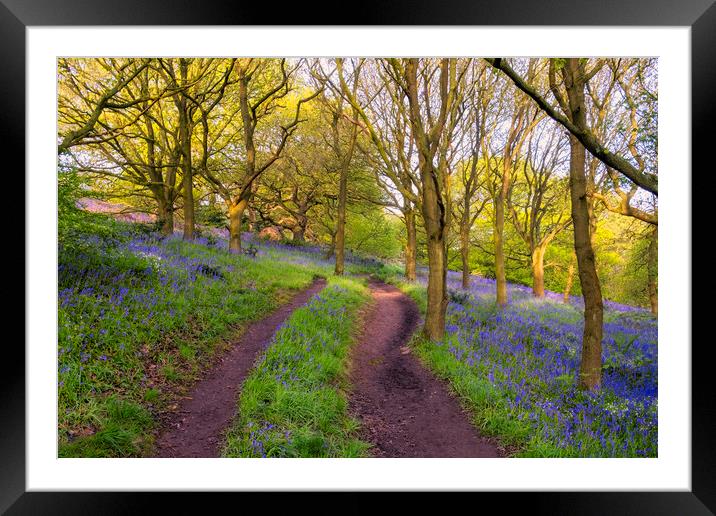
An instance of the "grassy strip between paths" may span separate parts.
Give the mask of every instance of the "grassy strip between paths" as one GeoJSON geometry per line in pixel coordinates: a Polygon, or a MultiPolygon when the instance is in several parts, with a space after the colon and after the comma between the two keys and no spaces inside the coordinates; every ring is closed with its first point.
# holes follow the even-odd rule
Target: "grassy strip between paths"
{"type": "Polygon", "coordinates": [[[347,386],[346,373],[349,351],[359,319],[359,309],[368,299],[368,288],[357,279],[330,277],[328,286],[305,306],[297,309],[282,326],[256,368],[245,381],[240,398],[238,415],[228,433],[223,455],[227,457],[357,457],[366,456],[369,445],[355,437],[359,423],[348,415],[345,390],[347,386]]]}

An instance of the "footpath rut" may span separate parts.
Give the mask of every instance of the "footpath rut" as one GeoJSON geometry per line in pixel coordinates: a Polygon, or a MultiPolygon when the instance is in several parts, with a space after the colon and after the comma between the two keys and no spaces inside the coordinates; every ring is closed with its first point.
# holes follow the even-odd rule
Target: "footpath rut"
{"type": "Polygon", "coordinates": [[[361,437],[374,444],[374,455],[378,457],[501,457],[502,453],[495,442],[480,435],[445,383],[433,376],[405,346],[419,323],[420,315],[417,307],[412,300],[395,287],[374,280],[371,284],[373,305],[366,317],[362,338],[352,351],[352,365],[350,376],[353,387],[349,402],[350,410],[362,423],[361,437]]]}
{"type": "Polygon", "coordinates": [[[257,358],[270,342],[277,329],[291,314],[294,310],[304,304],[325,286],[326,279],[316,279],[310,287],[298,293],[289,301],[261,320],[251,323],[230,351],[224,355],[218,365],[209,372],[206,377],[199,381],[187,398],[180,403],[178,409],[172,413],[156,441],[154,457],[193,457],[210,458],[219,456],[223,439],[223,434],[234,416],[241,385],[255,363],[257,358]]]}

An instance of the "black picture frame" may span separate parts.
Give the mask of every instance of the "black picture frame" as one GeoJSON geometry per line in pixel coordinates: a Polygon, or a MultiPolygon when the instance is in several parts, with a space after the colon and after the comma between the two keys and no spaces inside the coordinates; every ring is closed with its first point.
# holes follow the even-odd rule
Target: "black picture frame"
{"type": "MultiPolygon", "coordinates": [[[[711,0],[605,0],[598,2],[583,0],[504,1],[445,0],[436,2],[402,0],[383,3],[372,1],[358,3],[350,18],[345,15],[324,23],[339,26],[350,20],[352,25],[522,25],[691,26],[692,120],[692,162],[711,163],[706,155],[713,145],[714,96],[710,86],[716,84],[716,4],[711,0]]],[[[335,2],[316,1],[292,11],[282,8],[268,14],[264,3],[239,1],[224,4],[216,0],[204,0],[198,3],[167,0],[121,0],[0,0],[0,141],[5,157],[17,157],[16,170],[25,170],[24,154],[17,151],[25,148],[25,31],[28,26],[101,25],[258,25],[318,24],[317,13],[337,13],[335,2]]],[[[511,505],[528,505],[530,513],[561,514],[716,514],[716,460],[712,441],[716,434],[712,364],[708,358],[711,340],[671,343],[692,348],[692,490],[688,492],[480,493],[481,503],[492,497],[504,508],[506,497],[511,505]]],[[[147,493],[25,492],[25,353],[18,345],[10,357],[7,344],[4,351],[9,366],[0,377],[0,511],[9,514],[117,514],[150,512],[147,493]]],[[[165,512],[190,513],[192,507],[184,493],[158,493],[150,496],[165,512]]],[[[371,508],[372,496],[351,495],[342,512],[362,512],[371,508]]],[[[706,304],[698,305],[692,295],[692,324],[707,322],[706,304]]],[[[251,503],[246,492],[212,497],[212,502],[233,502],[226,499],[241,496],[243,507],[251,503]]],[[[692,270],[708,269],[708,256],[694,254],[692,248],[692,270]]],[[[16,251],[10,259],[11,271],[26,263],[25,251],[16,251]]],[[[295,493],[288,499],[271,494],[273,508],[283,501],[292,505],[304,498],[295,493]]],[[[695,215],[697,203],[692,200],[692,222],[697,225],[702,218],[695,215]]],[[[23,185],[16,185],[25,194],[17,197],[28,202],[23,185]]],[[[19,206],[16,211],[23,213],[27,206],[19,206]]],[[[26,277],[33,272],[25,268],[26,277]]]]}

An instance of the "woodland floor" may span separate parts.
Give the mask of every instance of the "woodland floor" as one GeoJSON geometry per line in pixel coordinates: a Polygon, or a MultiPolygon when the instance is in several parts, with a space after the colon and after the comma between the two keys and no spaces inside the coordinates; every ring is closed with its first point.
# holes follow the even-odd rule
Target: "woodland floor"
{"type": "Polygon", "coordinates": [[[268,316],[251,324],[235,344],[206,375],[174,411],[167,414],[156,442],[154,457],[200,457],[204,458],[219,457],[225,431],[234,417],[241,385],[281,324],[290,317],[294,310],[304,304],[315,294],[322,290],[326,283],[325,279],[317,279],[310,287],[298,293],[288,302],[282,305],[268,316]]]}
{"type": "Polygon", "coordinates": [[[433,376],[406,347],[420,320],[419,310],[411,299],[393,286],[378,282],[371,282],[373,302],[366,316],[362,336],[352,351],[351,382],[353,386],[349,403],[352,414],[362,422],[361,438],[373,444],[373,455],[379,457],[501,457],[503,452],[496,442],[480,435],[445,383],[433,376]]]}

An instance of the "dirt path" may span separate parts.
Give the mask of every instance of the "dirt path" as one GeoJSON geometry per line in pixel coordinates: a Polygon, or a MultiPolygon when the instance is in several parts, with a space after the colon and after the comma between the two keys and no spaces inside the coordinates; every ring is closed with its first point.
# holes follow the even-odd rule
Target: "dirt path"
{"type": "Polygon", "coordinates": [[[266,317],[249,325],[245,332],[234,346],[221,360],[195,387],[186,399],[182,401],[176,412],[172,413],[156,442],[154,457],[218,457],[223,439],[223,433],[234,416],[241,384],[248,374],[260,354],[270,342],[281,323],[285,321],[295,309],[304,304],[326,285],[325,279],[317,279],[310,287],[296,294],[293,298],[266,317]]]}
{"type": "Polygon", "coordinates": [[[374,444],[374,455],[378,457],[497,457],[502,455],[498,446],[491,440],[481,437],[446,385],[426,370],[415,356],[404,347],[419,323],[419,312],[414,302],[395,287],[377,282],[371,282],[374,305],[366,317],[362,339],[352,351],[352,369],[350,374],[353,387],[350,402],[351,412],[362,421],[362,438],[374,444]]]}

